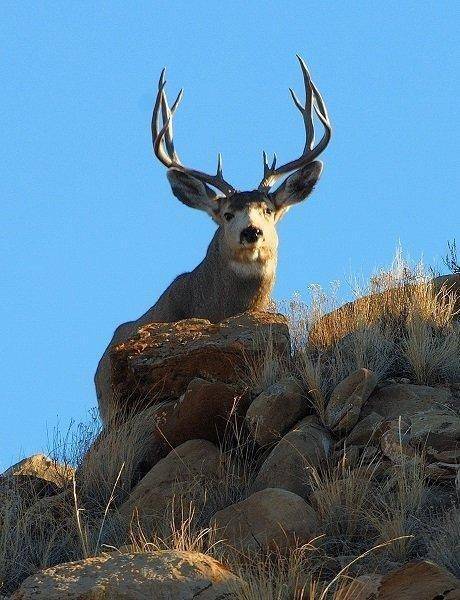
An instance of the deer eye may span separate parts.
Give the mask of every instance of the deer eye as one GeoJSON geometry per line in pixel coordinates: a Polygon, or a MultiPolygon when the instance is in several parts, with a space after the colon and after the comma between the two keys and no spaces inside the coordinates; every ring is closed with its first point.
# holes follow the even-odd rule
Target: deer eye
{"type": "Polygon", "coordinates": [[[226,221],[229,221],[233,219],[234,215],[234,214],[227,212],[225,214],[224,212],[224,217],[226,221]]]}
{"type": "Polygon", "coordinates": [[[265,215],[270,215],[274,212],[273,211],[272,209],[267,207],[264,211],[265,215]]]}

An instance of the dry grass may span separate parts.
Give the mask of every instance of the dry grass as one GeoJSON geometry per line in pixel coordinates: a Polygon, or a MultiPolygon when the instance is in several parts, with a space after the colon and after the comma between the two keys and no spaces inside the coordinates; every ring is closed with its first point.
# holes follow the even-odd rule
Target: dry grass
{"type": "Polygon", "coordinates": [[[269,335],[258,333],[254,340],[254,349],[251,355],[246,355],[244,367],[242,371],[238,374],[242,384],[254,393],[260,393],[276,382],[290,371],[290,357],[282,355],[276,349],[273,336],[270,330],[269,335]]]}
{"type": "Polygon", "coordinates": [[[460,377],[460,329],[458,323],[447,323],[443,326],[436,326],[415,314],[408,322],[405,336],[401,345],[402,355],[410,366],[410,374],[417,383],[426,384],[449,381],[457,381],[460,377]]]}
{"type": "Polygon", "coordinates": [[[56,497],[50,502],[43,500],[31,490],[25,495],[24,490],[13,484],[7,491],[2,489],[0,511],[0,593],[10,593],[19,585],[24,578],[40,569],[59,562],[64,562],[80,555],[77,531],[72,525],[72,505],[69,497],[56,497]]]}
{"type": "MultiPolygon", "coordinates": [[[[309,499],[316,508],[321,524],[322,536],[308,544],[285,553],[242,554],[224,544],[209,525],[210,518],[217,510],[246,498],[265,452],[256,446],[236,417],[228,422],[228,433],[221,441],[222,475],[219,482],[197,480],[178,489],[167,509],[147,531],[139,518],[127,522],[117,509],[158,457],[151,426],[160,407],[151,407],[121,419],[103,433],[94,418],[87,426],[79,426],[53,438],[53,457],[60,462],[77,467],[74,490],[71,485],[52,498],[41,499],[33,488],[25,492],[15,482],[0,487],[0,593],[9,594],[31,573],[51,565],[96,554],[107,548],[139,552],[169,549],[200,551],[224,560],[247,584],[234,596],[240,600],[352,600],[354,592],[350,584],[358,574],[385,571],[417,556],[428,556],[460,576],[460,520],[452,485],[435,486],[427,480],[422,460],[401,460],[398,466],[383,468],[378,459],[349,461],[337,452],[320,469],[304,469],[312,491],[309,499]]],[[[329,296],[315,286],[311,303],[307,306],[298,295],[284,307],[290,321],[293,344],[293,357],[279,357],[270,338],[258,341],[256,354],[249,360],[242,378],[250,393],[257,394],[288,373],[300,379],[306,397],[322,422],[329,394],[342,379],[360,366],[372,369],[380,381],[390,377],[407,377],[414,382],[428,384],[460,382],[460,325],[455,320],[454,297],[444,290],[436,294],[421,265],[409,268],[399,253],[391,270],[377,274],[366,288],[359,290],[360,301],[338,310],[338,287],[335,283],[329,296]]]]}
{"type": "Polygon", "coordinates": [[[429,498],[427,479],[425,472],[423,457],[417,456],[410,460],[405,460],[401,457],[400,465],[389,468],[387,478],[381,486],[375,503],[374,510],[370,516],[370,521],[378,533],[378,539],[402,538],[387,548],[387,560],[401,564],[424,553],[420,524],[425,521],[428,525],[430,517],[427,510],[429,498]]]}
{"type": "Polygon", "coordinates": [[[103,431],[99,431],[91,446],[90,451],[85,453],[80,462],[77,472],[77,479],[80,498],[85,505],[91,505],[94,509],[104,511],[112,495],[115,482],[117,482],[115,492],[117,505],[126,498],[134,485],[149,469],[155,461],[158,445],[153,440],[152,434],[157,415],[162,409],[162,403],[144,409],[138,413],[133,413],[122,419],[118,418],[117,423],[103,431]]]}
{"type": "Polygon", "coordinates": [[[431,275],[422,264],[410,265],[399,250],[390,270],[377,273],[367,286],[350,284],[356,300],[338,308],[338,286],[335,282],[329,295],[317,286],[311,288],[311,300],[308,306],[297,294],[291,303],[280,305],[289,318],[297,370],[317,412],[321,415],[328,396],[336,385],[354,370],[363,367],[373,370],[379,381],[392,377],[409,377],[413,382],[432,385],[460,380],[460,325],[456,317],[455,295],[446,287],[438,290],[431,281],[431,275]]]}
{"type": "Polygon", "coordinates": [[[357,465],[348,465],[344,459],[335,465],[330,459],[321,469],[310,469],[310,485],[312,489],[311,500],[321,520],[322,526],[327,538],[328,542],[340,546],[344,541],[346,545],[354,545],[354,550],[358,550],[362,540],[367,540],[369,535],[368,518],[369,513],[373,508],[376,491],[374,477],[379,467],[378,461],[374,461],[369,464],[365,464],[360,460],[357,465]]]}
{"type": "Polygon", "coordinates": [[[427,554],[430,559],[441,564],[455,575],[460,578],[460,509],[454,506],[446,511],[433,527],[427,531],[426,536],[427,554]]]}
{"type": "Polygon", "coordinates": [[[237,561],[234,568],[236,575],[237,573],[246,584],[236,591],[235,600],[305,600],[310,597],[307,593],[314,575],[315,564],[310,558],[315,554],[316,550],[313,542],[284,554],[276,552],[271,554],[261,553],[240,557],[237,561]]]}

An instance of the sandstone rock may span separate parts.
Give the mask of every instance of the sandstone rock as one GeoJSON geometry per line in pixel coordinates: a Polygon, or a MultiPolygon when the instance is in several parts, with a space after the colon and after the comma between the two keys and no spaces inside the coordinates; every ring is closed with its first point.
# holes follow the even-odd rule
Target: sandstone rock
{"type": "Polygon", "coordinates": [[[421,412],[411,417],[411,445],[423,448],[424,452],[433,460],[437,461],[455,463],[460,462],[460,418],[457,414],[450,410],[441,410],[437,411],[429,411],[421,412]]]}
{"type": "Polygon", "coordinates": [[[264,462],[252,486],[253,493],[266,488],[279,488],[293,492],[301,496],[307,496],[310,489],[308,472],[310,467],[318,467],[329,453],[331,445],[331,438],[327,431],[322,427],[316,417],[310,416],[302,420],[280,440],[264,462]]]}
{"type": "Polygon", "coordinates": [[[363,575],[354,580],[350,585],[345,587],[339,595],[338,600],[444,600],[460,600],[460,581],[453,575],[441,567],[429,561],[418,561],[409,563],[396,570],[391,572],[384,576],[376,574],[370,575],[363,575]]]}
{"type": "Polygon", "coordinates": [[[165,404],[159,411],[153,428],[155,439],[161,442],[166,442],[169,447],[175,447],[191,439],[206,439],[213,442],[222,441],[226,435],[230,435],[235,417],[242,417],[248,406],[248,397],[236,391],[235,387],[227,384],[218,382],[214,383],[195,378],[189,384],[184,394],[178,401],[165,404]]]}
{"type": "Polygon", "coordinates": [[[196,505],[202,501],[205,491],[204,482],[207,481],[208,485],[219,477],[221,464],[219,451],[215,445],[207,441],[200,439],[188,441],[174,449],[164,458],[157,463],[143,478],[132,491],[127,501],[118,509],[122,515],[129,519],[136,510],[141,519],[151,517],[155,518],[164,517],[167,507],[173,500],[177,500],[177,507],[181,509],[180,496],[184,496],[187,507],[191,498],[196,505]]]}
{"type": "Polygon", "coordinates": [[[417,453],[424,456],[427,463],[429,477],[456,477],[456,466],[460,461],[460,418],[451,406],[451,397],[449,391],[443,388],[432,388],[425,386],[395,386],[395,388],[388,398],[384,392],[390,388],[379,391],[368,401],[389,419],[384,427],[385,431],[381,438],[381,450],[394,462],[400,462],[401,458],[415,457],[417,453]],[[401,415],[402,431],[397,431],[400,427],[398,413],[401,415]]]}
{"type": "Polygon", "coordinates": [[[68,466],[62,465],[42,454],[36,454],[22,460],[9,468],[1,476],[10,476],[14,475],[29,476],[33,476],[52,483],[60,487],[62,487],[72,479],[73,473],[73,469],[68,466]]]}
{"type": "Polygon", "coordinates": [[[137,335],[111,349],[108,360],[101,361],[95,379],[101,417],[105,423],[116,411],[143,408],[147,403],[169,400],[180,397],[195,377],[215,382],[234,383],[245,368],[248,361],[255,357],[262,339],[271,336],[275,352],[286,353],[290,352],[290,341],[286,317],[272,313],[254,312],[233,317],[217,324],[201,319],[192,319],[171,323],[153,323],[139,328],[137,335]]]}
{"type": "Polygon", "coordinates": [[[427,386],[404,384],[397,384],[384,387],[374,392],[363,407],[362,412],[362,417],[365,417],[374,412],[389,420],[397,419],[401,416],[407,418],[411,418],[419,413],[431,410],[438,411],[454,405],[454,400],[449,390],[445,388],[435,388],[427,386]]]}
{"type": "Polygon", "coordinates": [[[374,412],[372,412],[360,420],[349,433],[346,438],[347,445],[366,445],[374,439],[379,437],[382,426],[385,421],[384,417],[374,412]]]}
{"type": "Polygon", "coordinates": [[[159,460],[163,458],[174,448],[191,439],[204,439],[214,443],[231,437],[235,430],[236,420],[243,420],[249,397],[236,392],[235,388],[227,384],[194,379],[189,385],[184,395],[177,401],[165,402],[145,408],[124,421],[112,422],[104,428],[85,456],[76,474],[79,490],[84,491],[84,502],[92,504],[96,498],[90,486],[86,492],[86,482],[94,481],[94,472],[99,473],[99,463],[113,463],[114,467],[110,480],[114,481],[123,462],[128,459],[133,468],[122,472],[115,500],[116,505],[125,500],[125,491],[129,491],[159,460]],[[120,440],[129,440],[130,448],[125,450],[120,444],[120,440]]]}
{"type": "Polygon", "coordinates": [[[343,433],[348,431],[358,422],[361,410],[361,408],[375,388],[377,381],[375,374],[371,371],[362,367],[351,374],[335,387],[326,408],[325,417],[326,424],[335,432],[343,433]]]}
{"type": "Polygon", "coordinates": [[[311,540],[318,531],[318,522],[315,511],[302,498],[291,492],[280,489],[268,488],[253,494],[246,499],[217,512],[210,522],[218,528],[218,535],[238,549],[251,550],[257,550],[263,547],[282,550],[292,546],[296,547],[311,540]]]}
{"type": "Polygon", "coordinates": [[[37,454],[24,459],[7,469],[0,477],[0,502],[5,498],[12,500],[21,501],[23,506],[28,506],[43,498],[54,496],[59,493],[72,477],[73,470],[69,467],[64,466],[59,464],[42,454],[37,454]]]}
{"type": "Polygon", "coordinates": [[[378,600],[392,600],[395,598],[402,600],[411,600],[417,598],[417,600],[432,600],[435,598],[441,598],[444,600],[456,600],[460,599],[460,581],[450,573],[434,563],[427,561],[409,563],[383,577],[379,590],[378,600]]]}
{"type": "Polygon", "coordinates": [[[109,555],[100,556],[76,562],[66,563],[44,570],[26,579],[18,591],[12,596],[12,600],[115,600],[144,600],[148,598],[159,600],[192,600],[198,597],[202,600],[226,600],[231,598],[232,591],[243,582],[220,563],[208,556],[198,553],[174,551],[159,551],[154,553],[109,555]]]}
{"type": "Polygon", "coordinates": [[[255,441],[261,445],[267,445],[277,440],[283,435],[300,419],[306,415],[308,408],[306,399],[302,397],[302,391],[299,382],[291,376],[286,376],[263,392],[251,403],[246,415],[248,426],[255,441]]]}

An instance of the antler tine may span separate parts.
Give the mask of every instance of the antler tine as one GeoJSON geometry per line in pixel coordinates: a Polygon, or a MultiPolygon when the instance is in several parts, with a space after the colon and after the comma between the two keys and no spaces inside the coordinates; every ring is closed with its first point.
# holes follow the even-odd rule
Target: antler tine
{"type": "MultiPolygon", "coordinates": [[[[163,127],[153,141],[154,149],[155,154],[163,164],[169,168],[176,167],[181,169],[182,165],[175,154],[174,149],[173,150],[173,156],[168,151],[167,144],[165,141],[165,137],[169,131],[174,113],[179,104],[182,97],[182,89],[170,110],[168,106],[169,115],[163,127]],[[177,160],[175,160],[174,155],[175,155],[177,160]]],[[[161,92],[160,104],[161,106],[165,102],[163,92],[161,92]]]]}
{"type": "Polygon", "coordinates": [[[304,61],[300,55],[296,55],[297,58],[301,67],[304,81],[305,95],[305,107],[300,103],[294,91],[290,88],[290,92],[297,107],[301,113],[304,120],[306,135],[306,142],[305,144],[304,153],[312,149],[314,142],[314,130],[312,110],[313,93],[311,77],[307,67],[304,61]]]}
{"type": "Polygon", "coordinates": [[[274,152],[273,159],[271,166],[269,166],[267,152],[263,151],[264,172],[264,177],[269,176],[270,174],[275,168],[277,157],[275,153],[274,152]]]}
{"type": "Polygon", "coordinates": [[[296,55],[300,65],[304,81],[305,93],[305,106],[301,103],[294,91],[290,87],[290,92],[295,105],[302,115],[305,129],[305,144],[303,152],[299,158],[289,162],[275,169],[276,159],[270,168],[268,165],[266,153],[264,151],[264,176],[259,186],[258,190],[266,190],[273,186],[276,181],[285,174],[301,168],[311,162],[321,154],[327,146],[331,137],[331,127],[326,107],[323,99],[319,91],[313,82],[307,67],[300,55],[296,55]],[[315,135],[313,119],[313,110],[315,111],[325,130],[323,136],[318,144],[314,147],[314,139],[315,135]]]}
{"type": "MultiPolygon", "coordinates": [[[[152,140],[153,145],[155,151],[155,143],[158,137],[159,133],[159,110],[162,103],[162,96],[165,85],[165,67],[161,72],[158,84],[158,90],[152,114],[151,124],[152,140]]],[[[169,165],[154,151],[161,162],[167,166],[169,165]]]]}
{"type": "Polygon", "coordinates": [[[173,138],[173,130],[172,113],[178,105],[181,99],[183,94],[183,90],[181,90],[178,97],[173,105],[172,109],[169,107],[165,90],[163,90],[162,97],[161,105],[162,111],[162,117],[163,123],[169,123],[168,127],[165,132],[164,139],[166,150],[168,154],[171,158],[173,162],[180,163],[180,160],[175,150],[173,138]]]}
{"type": "Polygon", "coordinates": [[[170,109],[167,99],[165,89],[165,68],[161,73],[158,85],[158,90],[152,115],[151,127],[152,133],[152,141],[155,154],[160,161],[168,168],[173,168],[189,174],[202,181],[209,184],[218,189],[227,196],[235,192],[235,190],[229,183],[224,180],[222,170],[222,158],[219,152],[217,170],[215,177],[203,172],[187,168],[181,162],[174,146],[173,131],[173,116],[183,97],[183,90],[181,89],[176,99],[170,109]],[[160,109],[161,107],[162,126],[160,130],[160,109]]]}
{"type": "Polygon", "coordinates": [[[152,116],[152,121],[151,125],[152,131],[152,140],[156,156],[163,164],[169,168],[174,164],[181,165],[179,158],[174,148],[172,124],[172,118],[183,96],[183,90],[181,90],[171,108],[169,108],[165,92],[165,68],[161,73],[158,85],[158,90],[152,116]],[[160,111],[160,107],[163,124],[162,128],[159,132],[160,111]]]}

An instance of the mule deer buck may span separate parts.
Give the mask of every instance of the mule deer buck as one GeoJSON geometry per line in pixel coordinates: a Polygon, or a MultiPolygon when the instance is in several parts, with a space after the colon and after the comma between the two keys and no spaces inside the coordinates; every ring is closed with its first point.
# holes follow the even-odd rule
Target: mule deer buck
{"type": "Polygon", "coordinates": [[[263,153],[264,174],[256,190],[239,192],[223,178],[221,155],[219,154],[216,174],[212,175],[186,167],[179,158],[173,139],[173,117],[182,97],[182,89],[170,108],[165,91],[165,69],[161,74],[151,122],[153,148],[156,156],[167,169],[167,176],[174,195],[185,205],[207,212],[218,226],[204,259],[193,271],[178,276],[163,293],[154,306],[138,319],[118,327],[98,366],[95,377],[98,400],[108,392],[108,354],[111,347],[131,337],[140,326],[153,322],[172,322],[188,318],[203,318],[216,322],[249,310],[263,310],[267,308],[275,279],[278,239],[275,226],[291,206],[308,198],[321,174],[322,162],[315,160],[324,150],[330,141],[331,128],[326,106],[302,58],[298,56],[305,87],[305,105],[301,103],[294,91],[290,90],[295,105],[302,115],[305,131],[305,143],[303,151],[299,157],[281,166],[276,167],[276,154],[269,166],[267,154],[263,153]],[[324,127],[324,134],[315,146],[314,112],[324,127]],[[278,180],[290,174],[275,191],[270,190],[278,180]]]}

